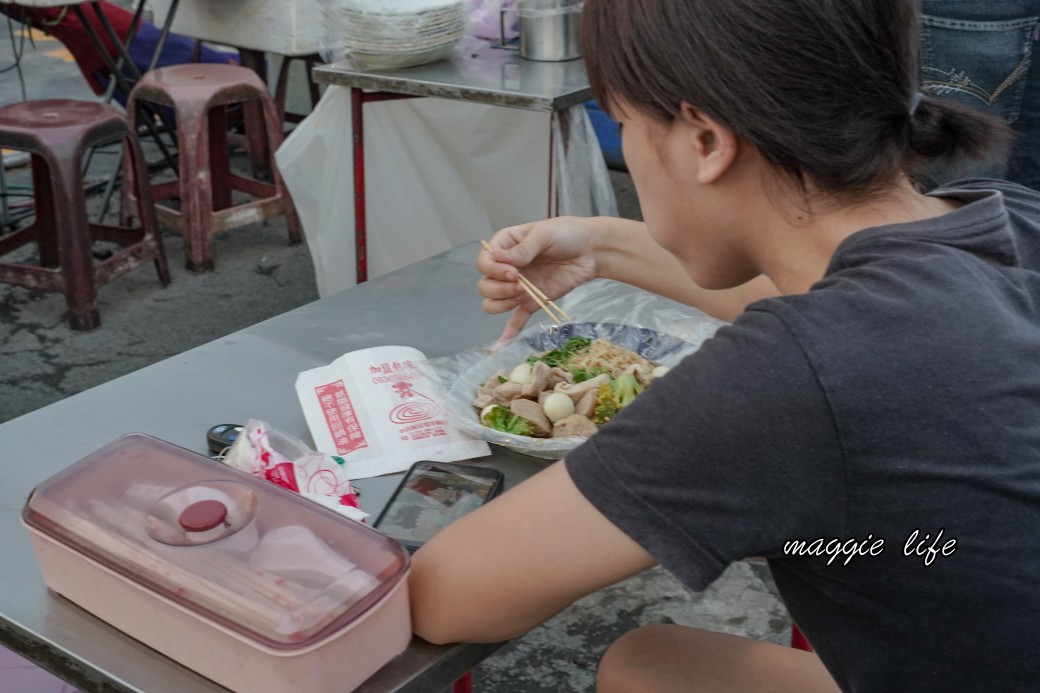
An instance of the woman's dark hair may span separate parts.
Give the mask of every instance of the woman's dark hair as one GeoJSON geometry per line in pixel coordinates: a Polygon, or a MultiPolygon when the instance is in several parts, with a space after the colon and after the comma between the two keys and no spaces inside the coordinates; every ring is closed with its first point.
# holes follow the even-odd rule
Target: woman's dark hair
{"type": "Polygon", "coordinates": [[[969,159],[994,159],[1005,155],[1009,129],[998,119],[929,95],[919,101],[919,8],[917,0],[585,0],[582,47],[595,96],[609,111],[625,105],[666,121],[678,117],[683,102],[699,109],[753,144],[770,164],[796,181],[804,191],[808,180],[823,193],[841,197],[866,197],[891,181],[902,171],[912,175],[921,168],[950,165],[969,159]]]}

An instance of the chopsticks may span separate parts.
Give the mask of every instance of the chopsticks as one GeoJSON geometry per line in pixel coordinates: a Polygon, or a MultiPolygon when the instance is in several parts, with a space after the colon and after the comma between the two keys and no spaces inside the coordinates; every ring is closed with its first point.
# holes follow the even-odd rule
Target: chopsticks
{"type": "MultiPolygon", "coordinates": [[[[558,325],[563,323],[560,318],[570,321],[571,317],[551,300],[522,274],[518,272],[517,276],[519,284],[524,290],[558,325]]],[[[481,240],[482,247],[493,255],[493,250],[488,242],[481,240]]]]}

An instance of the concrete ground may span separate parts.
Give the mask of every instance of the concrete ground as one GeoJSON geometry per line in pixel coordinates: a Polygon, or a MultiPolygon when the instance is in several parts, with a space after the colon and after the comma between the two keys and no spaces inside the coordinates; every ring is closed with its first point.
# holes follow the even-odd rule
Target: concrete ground
{"type": "MultiPolygon", "coordinates": [[[[194,276],[183,269],[181,238],[168,233],[164,239],[174,281],[162,289],[150,265],[143,266],[103,287],[100,292],[101,328],[84,334],[71,331],[63,317],[64,303],[62,297],[0,284],[0,423],[318,298],[312,267],[306,246],[289,246],[283,220],[276,220],[218,235],[214,240],[215,272],[194,276]]],[[[671,622],[778,642],[786,642],[790,622],[764,563],[749,561],[734,565],[704,593],[691,593],[661,569],[654,569],[584,599],[524,637],[510,644],[474,671],[477,691],[593,691],[597,661],[607,646],[622,633],[642,624],[671,622]]],[[[26,43],[22,63],[27,98],[95,98],[59,44],[38,36],[35,48],[26,43]]],[[[41,679],[27,689],[23,671],[0,661],[0,693],[29,693],[59,689],[41,679]]],[[[628,174],[611,172],[622,215],[639,219],[639,209],[628,174]]],[[[0,76],[0,106],[22,99],[21,85],[13,70],[0,76]]],[[[13,193],[29,183],[26,168],[8,168],[6,180],[13,193]]],[[[0,69],[11,63],[12,45],[5,26],[0,25],[0,69]]],[[[99,155],[96,176],[102,179],[106,162],[115,161],[115,155],[99,155]]],[[[22,41],[15,25],[15,43],[22,41]]],[[[11,198],[10,202],[23,203],[25,198],[11,198]]]]}

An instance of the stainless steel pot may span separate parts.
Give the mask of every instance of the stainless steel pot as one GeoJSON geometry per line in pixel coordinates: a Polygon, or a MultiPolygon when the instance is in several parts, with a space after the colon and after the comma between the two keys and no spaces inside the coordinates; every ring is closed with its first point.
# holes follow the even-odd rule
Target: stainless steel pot
{"type": "Polygon", "coordinates": [[[546,62],[566,61],[581,57],[581,3],[545,9],[540,7],[527,5],[521,0],[515,10],[502,10],[500,16],[500,32],[501,44],[505,48],[505,18],[508,12],[519,14],[520,52],[521,58],[546,62]]]}

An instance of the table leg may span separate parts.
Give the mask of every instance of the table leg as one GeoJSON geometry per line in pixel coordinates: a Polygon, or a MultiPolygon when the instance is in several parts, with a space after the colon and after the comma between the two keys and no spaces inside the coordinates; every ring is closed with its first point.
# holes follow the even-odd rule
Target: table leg
{"type": "MultiPolygon", "coordinates": [[[[554,211],[554,129],[556,115],[555,111],[550,113],[549,134],[548,184],[547,203],[547,218],[551,218],[555,216],[554,211]]],[[[558,203],[555,208],[558,213],[558,203]]]]}
{"type": "Polygon", "coordinates": [[[365,182],[363,116],[364,92],[359,88],[351,88],[352,112],[352,136],[353,158],[355,234],[356,272],[356,284],[367,281],[366,195],[365,182]]]}
{"type": "Polygon", "coordinates": [[[355,237],[356,253],[356,281],[359,285],[367,280],[367,232],[364,142],[363,109],[365,103],[418,98],[411,95],[386,92],[375,92],[367,93],[361,88],[351,88],[352,112],[352,132],[354,184],[355,237]]]}

